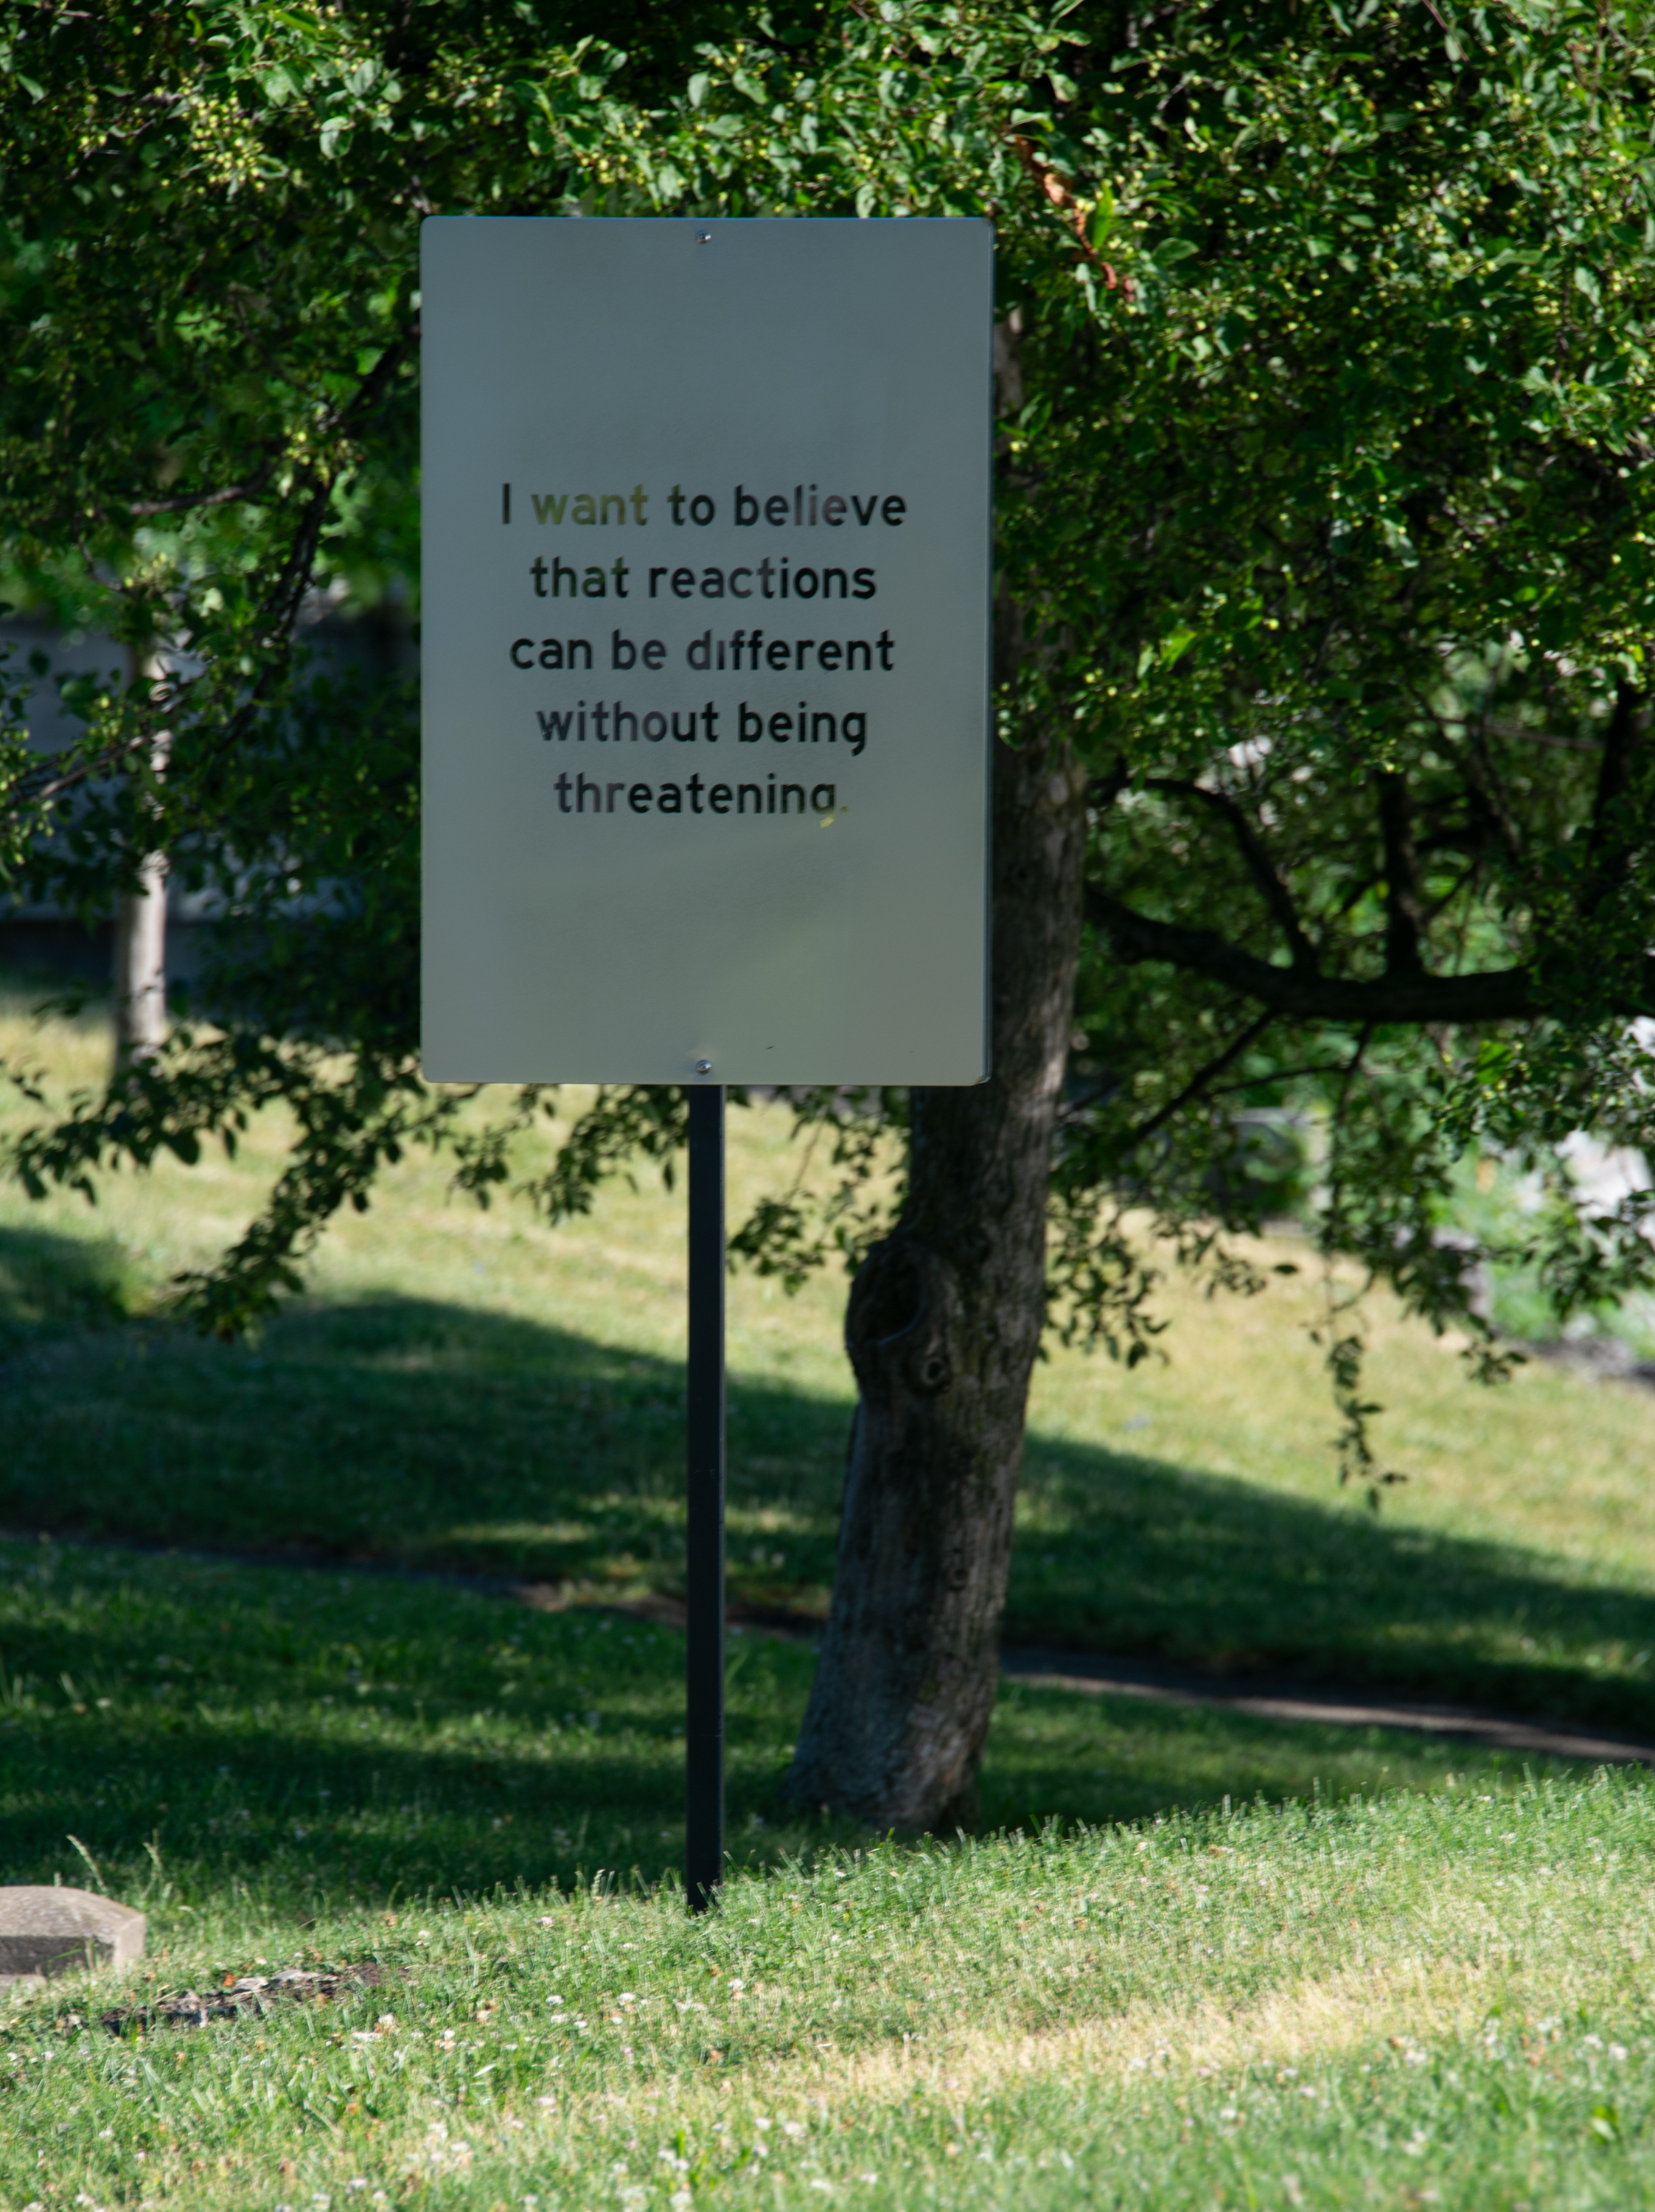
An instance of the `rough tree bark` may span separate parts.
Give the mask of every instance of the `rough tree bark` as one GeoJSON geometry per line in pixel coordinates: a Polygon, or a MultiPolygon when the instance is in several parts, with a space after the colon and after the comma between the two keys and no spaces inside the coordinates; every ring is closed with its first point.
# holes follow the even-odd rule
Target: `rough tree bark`
{"type": "Polygon", "coordinates": [[[1072,1013],[1086,833],[1085,778],[1066,743],[1055,739],[994,748],[992,1078],[978,1088],[918,1090],[913,1094],[908,1194],[895,1231],[870,1254],[850,1292],[846,1339],[860,1392],[850,1449],[833,1597],[815,1684],[786,1785],[795,1801],[850,1813],[881,1828],[935,1829],[968,1814],[993,1701],[1028,1382],[1043,1325],[1047,1178],[1072,1013]]]}

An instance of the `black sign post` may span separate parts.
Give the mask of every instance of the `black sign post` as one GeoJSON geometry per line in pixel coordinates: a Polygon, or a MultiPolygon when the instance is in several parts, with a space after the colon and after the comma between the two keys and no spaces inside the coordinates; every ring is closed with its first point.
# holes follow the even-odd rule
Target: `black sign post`
{"type": "Polygon", "coordinates": [[[709,1083],[688,1090],[688,1227],[687,1579],[687,1759],[685,1883],[689,1911],[700,1913],[710,1905],[722,1877],[724,1824],[724,1761],[725,1511],[724,1284],[725,1280],[724,1089],[709,1083]]]}
{"type": "Polygon", "coordinates": [[[697,1914],[714,1901],[724,1869],[725,1086],[969,1085],[986,1079],[993,236],[979,217],[494,217],[431,216],[421,228],[422,1072],[431,1082],[683,1086],[689,1103],[686,1900],[697,1914]]]}

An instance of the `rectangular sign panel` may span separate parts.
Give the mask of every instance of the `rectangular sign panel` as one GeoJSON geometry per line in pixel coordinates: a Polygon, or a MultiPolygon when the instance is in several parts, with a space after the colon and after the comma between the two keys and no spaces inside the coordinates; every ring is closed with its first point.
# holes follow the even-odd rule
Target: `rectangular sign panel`
{"type": "Polygon", "coordinates": [[[424,1065],[433,1080],[971,1084],[986,1074],[991,230],[977,221],[440,219],[422,227],[424,1065]]]}

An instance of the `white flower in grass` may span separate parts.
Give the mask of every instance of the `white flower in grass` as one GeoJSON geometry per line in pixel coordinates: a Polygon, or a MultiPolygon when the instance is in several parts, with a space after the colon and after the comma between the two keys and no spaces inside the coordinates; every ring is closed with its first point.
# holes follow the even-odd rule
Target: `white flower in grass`
{"type": "Polygon", "coordinates": [[[688,2188],[682,2188],[673,2192],[670,2199],[671,2212],[690,2212],[694,2203],[693,2193],[688,2188]]]}
{"type": "Polygon", "coordinates": [[[421,2155],[422,2162],[428,2171],[433,2172],[464,2171],[470,2167],[473,2155],[471,2144],[464,2139],[451,2140],[445,2122],[433,2121],[427,2128],[426,2143],[421,2155]]]}
{"type": "Polygon", "coordinates": [[[803,2124],[794,2120],[789,2120],[782,2122],[782,2131],[786,2136],[797,2138],[803,2136],[806,2131],[803,2124]]]}
{"type": "Polygon", "coordinates": [[[1617,2043],[1611,2043],[1608,2048],[1608,2057],[1614,2063],[1623,2063],[1628,2056],[1627,2047],[1617,2043]]]}

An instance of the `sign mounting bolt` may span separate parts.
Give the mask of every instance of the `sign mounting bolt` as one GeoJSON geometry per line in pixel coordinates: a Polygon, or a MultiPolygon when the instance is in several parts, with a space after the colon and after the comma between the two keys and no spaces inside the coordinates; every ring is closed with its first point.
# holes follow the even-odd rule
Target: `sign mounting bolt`
{"type": "Polygon", "coordinates": [[[712,241],[712,234],[706,230],[699,230],[696,234],[696,243],[705,246],[712,241]]]}
{"type": "Polygon", "coordinates": [[[700,1075],[706,1075],[712,1072],[712,1064],[710,1060],[701,1059],[694,1062],[694,1072],[700,1075]]]}

